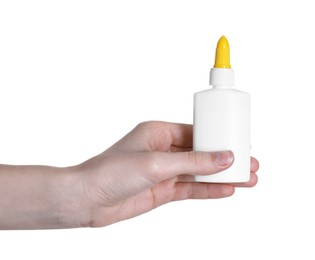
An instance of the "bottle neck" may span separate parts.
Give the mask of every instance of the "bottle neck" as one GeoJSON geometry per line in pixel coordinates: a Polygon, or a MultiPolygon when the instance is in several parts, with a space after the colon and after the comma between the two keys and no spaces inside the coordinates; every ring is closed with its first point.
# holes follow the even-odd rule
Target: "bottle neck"
{"type": "Polygon", "coordinates": [[[217,89],[230,89],[234,84],[234,73],[233,69],[228,68],[212,68],[210,72],[210,85],[217,89]]]}

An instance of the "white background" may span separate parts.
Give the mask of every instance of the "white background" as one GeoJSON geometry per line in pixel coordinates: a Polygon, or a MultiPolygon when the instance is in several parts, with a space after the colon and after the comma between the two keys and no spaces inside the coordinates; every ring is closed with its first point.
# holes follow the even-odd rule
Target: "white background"
{"type": "Polygon", "coordinates": [[[254,189],[238,189],[234,196],[226,199],[201,201],[185,201],[167,204],[147,214],[100,229],[87,229],[44,231],[0,231],[0,259],[287,259],[315,259],[314,238],[315,227],[314,200],[314,116],[315,106],[314,97],[315,19],[312,1],[177,1],[173,0],[145,1],[134,0],[98,1],[13,1],[0,1],[0,161],[6,164],[46,164],[60,166],[73,165],[99,153],[115,142],[143,120],[159,120],[192,123],[192,93],[208,88],[208,72],[213,64],[217,40],[225,33],[230,42],[232,66],[235,70],[237,87],[252,94],[252,154],[260,160],[259,183],[254,189]]]}

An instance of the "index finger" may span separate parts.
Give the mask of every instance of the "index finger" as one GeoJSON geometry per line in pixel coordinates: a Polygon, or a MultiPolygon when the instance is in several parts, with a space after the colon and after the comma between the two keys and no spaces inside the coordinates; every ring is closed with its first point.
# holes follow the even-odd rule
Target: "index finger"
{"type": "Polygon", "coordinates": [[[149,151],[172,152],[179,152],[188,151],[192,150],[192,145],[193,139],[192,135],[193,129],[192,125],[186,124],[173,123],[158,121],[150,121],[141,123],[130,132],[113,146],[109,150],[134,152],[149,151]]]}

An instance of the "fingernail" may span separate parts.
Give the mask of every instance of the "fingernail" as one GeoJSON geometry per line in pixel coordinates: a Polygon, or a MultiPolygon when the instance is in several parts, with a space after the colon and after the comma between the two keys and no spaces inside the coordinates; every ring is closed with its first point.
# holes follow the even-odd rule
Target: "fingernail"
{"type": "Polygon", "coordinates": [[[233,153],[230,151],[224,151],[220,152],[217,152],[214,154],[215,160],[216,163],[221,166],[225,166],[229,165],[233,162],[234,158],[233,153]]]}

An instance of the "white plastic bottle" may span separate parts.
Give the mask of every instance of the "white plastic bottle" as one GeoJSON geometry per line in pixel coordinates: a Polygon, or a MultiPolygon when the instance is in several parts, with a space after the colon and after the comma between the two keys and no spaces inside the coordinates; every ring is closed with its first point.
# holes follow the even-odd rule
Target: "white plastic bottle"
{"type": "Polygon", "coordinates": [[[250,177],[250,98],[249,94],[232,88],[234,84],[234,73],[230,65],[230,57],[229,44],[226,38],[222,36],[219,41],[217,46],[215,64],[210,73],[210,84],[214,87],[194,94],[194,118],[193,141],[193,149],[196,151],[216,151],[231,150],[234,154],[234,161],[232,166],[228,169],[218,173],[206,176],[196,176],[194,181],[201,182],[232,183],[241,182],[247,182],[250,177]]]}

